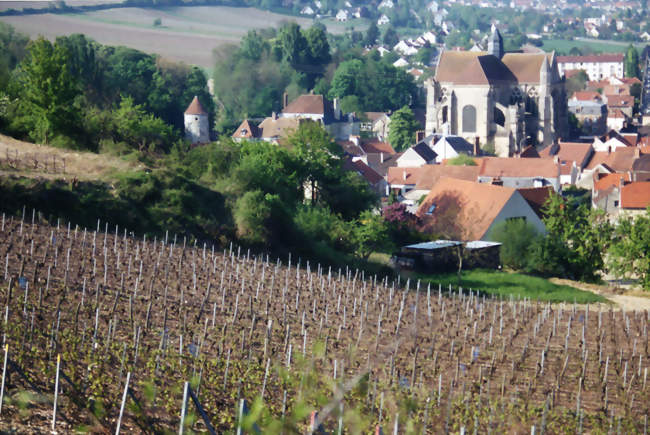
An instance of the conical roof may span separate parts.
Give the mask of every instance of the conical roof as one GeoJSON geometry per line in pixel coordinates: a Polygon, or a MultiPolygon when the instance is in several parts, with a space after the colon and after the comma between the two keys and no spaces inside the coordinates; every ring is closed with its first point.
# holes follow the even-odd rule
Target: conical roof
{"type": "Polygon", "coordinates": [[[207,113],[202,106],[197,96],[195,95],[192,101],[185,111],[185,114],[192,115],[207,115],[207,113]]]}

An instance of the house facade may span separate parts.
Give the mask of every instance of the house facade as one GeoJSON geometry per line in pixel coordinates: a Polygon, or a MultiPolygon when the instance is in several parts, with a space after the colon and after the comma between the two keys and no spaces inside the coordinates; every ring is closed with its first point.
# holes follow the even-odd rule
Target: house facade
{"type": "Polygon", "coordinates": [[[584,70],[587,74],[590,80],[597,81],[611,77],[624,78],[624,54],[620,53],[608,53],[608,54],[577,56],[557,56],[557,63],[560,74],[564,75],[567,70],[584,70]]]}

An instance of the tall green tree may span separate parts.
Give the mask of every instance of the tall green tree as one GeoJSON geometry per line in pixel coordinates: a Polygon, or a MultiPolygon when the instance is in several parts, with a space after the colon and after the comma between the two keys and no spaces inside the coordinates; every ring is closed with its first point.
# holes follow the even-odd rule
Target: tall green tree
{"type": "Polygon", "coordinates": [[[22,63],[17,78],[20,88],[22,118],[29,130],[30,136],[35,140],[47,143],[56,134],[71,135],[75,133],[79,118],[78,111],[74,106],[75,99],[80,93],[77,84],[72,78],[68,65],[69,59],[69,52],[63,45],[55,44],[41,37],[31,43],[28,48],[28,55],[22,63]]]}
{"type": "Polygon", "coordinates": [[[399,42],[399,38],[395,29],[391,26],[389,26],[384,32],[382,39],[383,44],[384,44],[391,48],[399,42]]]}
{"type": "Polygon", "coordinates": [[[364,45],[369,46],[374,46],[377,41],[378,37],[379,39],[380,33],[378,27],[375,21],[373,20],[366,32],[365,38],[364,41],[364,45]]]}
{"type": "Polygon", "coordinates": [[[403,151],[415,143],[415,132],[421,127],[415,119],[413,112],[408,106],[405,106],[393,113],[390,118],[389,131],[388,139],[392,147],[397,151],[403,151]]]}
{"type": "Polygon", "coordinates": [[[300,26],[294,22],[284,25],[280,30],[278,36],[278,41],[281,51],[282,59],[290,64],[295,65],[303,64],[309,57],[310,53],[308,43],[300,28],[300,26]]]}
{"type": "Polygon", "coordinates": [[[330,46],[327,37],[327,32],[320,26],[313,26],[303,32],[309,51],[308,59],[311,64],[316,65],[326,65],[331,61],[330,46]]]}
{"type": "Polygon", "coordinates": [[[639,56],[637,50],[630,44],[627,49],[625,56],[624,63],[624,71],[626,77],[635,77],[640,78],[639,60],[639,56]]]}

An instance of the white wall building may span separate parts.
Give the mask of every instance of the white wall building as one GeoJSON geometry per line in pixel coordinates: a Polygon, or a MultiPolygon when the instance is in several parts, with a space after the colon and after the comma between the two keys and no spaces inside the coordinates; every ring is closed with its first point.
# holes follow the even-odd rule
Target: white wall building
{"type": "Polygon", "coordinates": [[[620,53],[612,53],[608,54],[579,56],[557,56],[558,69],[561,76],[568,70],[584,70],[591,81],[599,81],[611,77],[623,78],[624,74],[624,54],[620,53]]]}

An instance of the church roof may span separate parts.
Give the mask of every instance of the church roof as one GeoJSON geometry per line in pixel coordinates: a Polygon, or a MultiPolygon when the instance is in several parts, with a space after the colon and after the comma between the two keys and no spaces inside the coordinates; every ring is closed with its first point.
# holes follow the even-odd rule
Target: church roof
{"type": "Polygon", "coordinates": [[[190,115],[207,115],[207,113],[204,109],[199,100],[197,96],[194,96],[193,100],[187,108],[185,112],[185,114],[190,115]]]}
{"type": "Polygon", "coordinates": [[[550,66],[551,62],[551,54],[541,53],[506,53],[501,60],[516,78],[517,82],[522,83],[539,83],[540,79],[540,70],[544,60],[546,57],[550,66]]]}
{"type": "Polygon", "coordinates": [[[516,82],[516,78],[504,63],[499,59],[493,55],[489,55],[484,52],[457,52],[447,51],[442,53],[436,74],[436,80],[440,82],[451,82],[457,85],[476,85],[493,84],[507,82],[516,82]]]}

